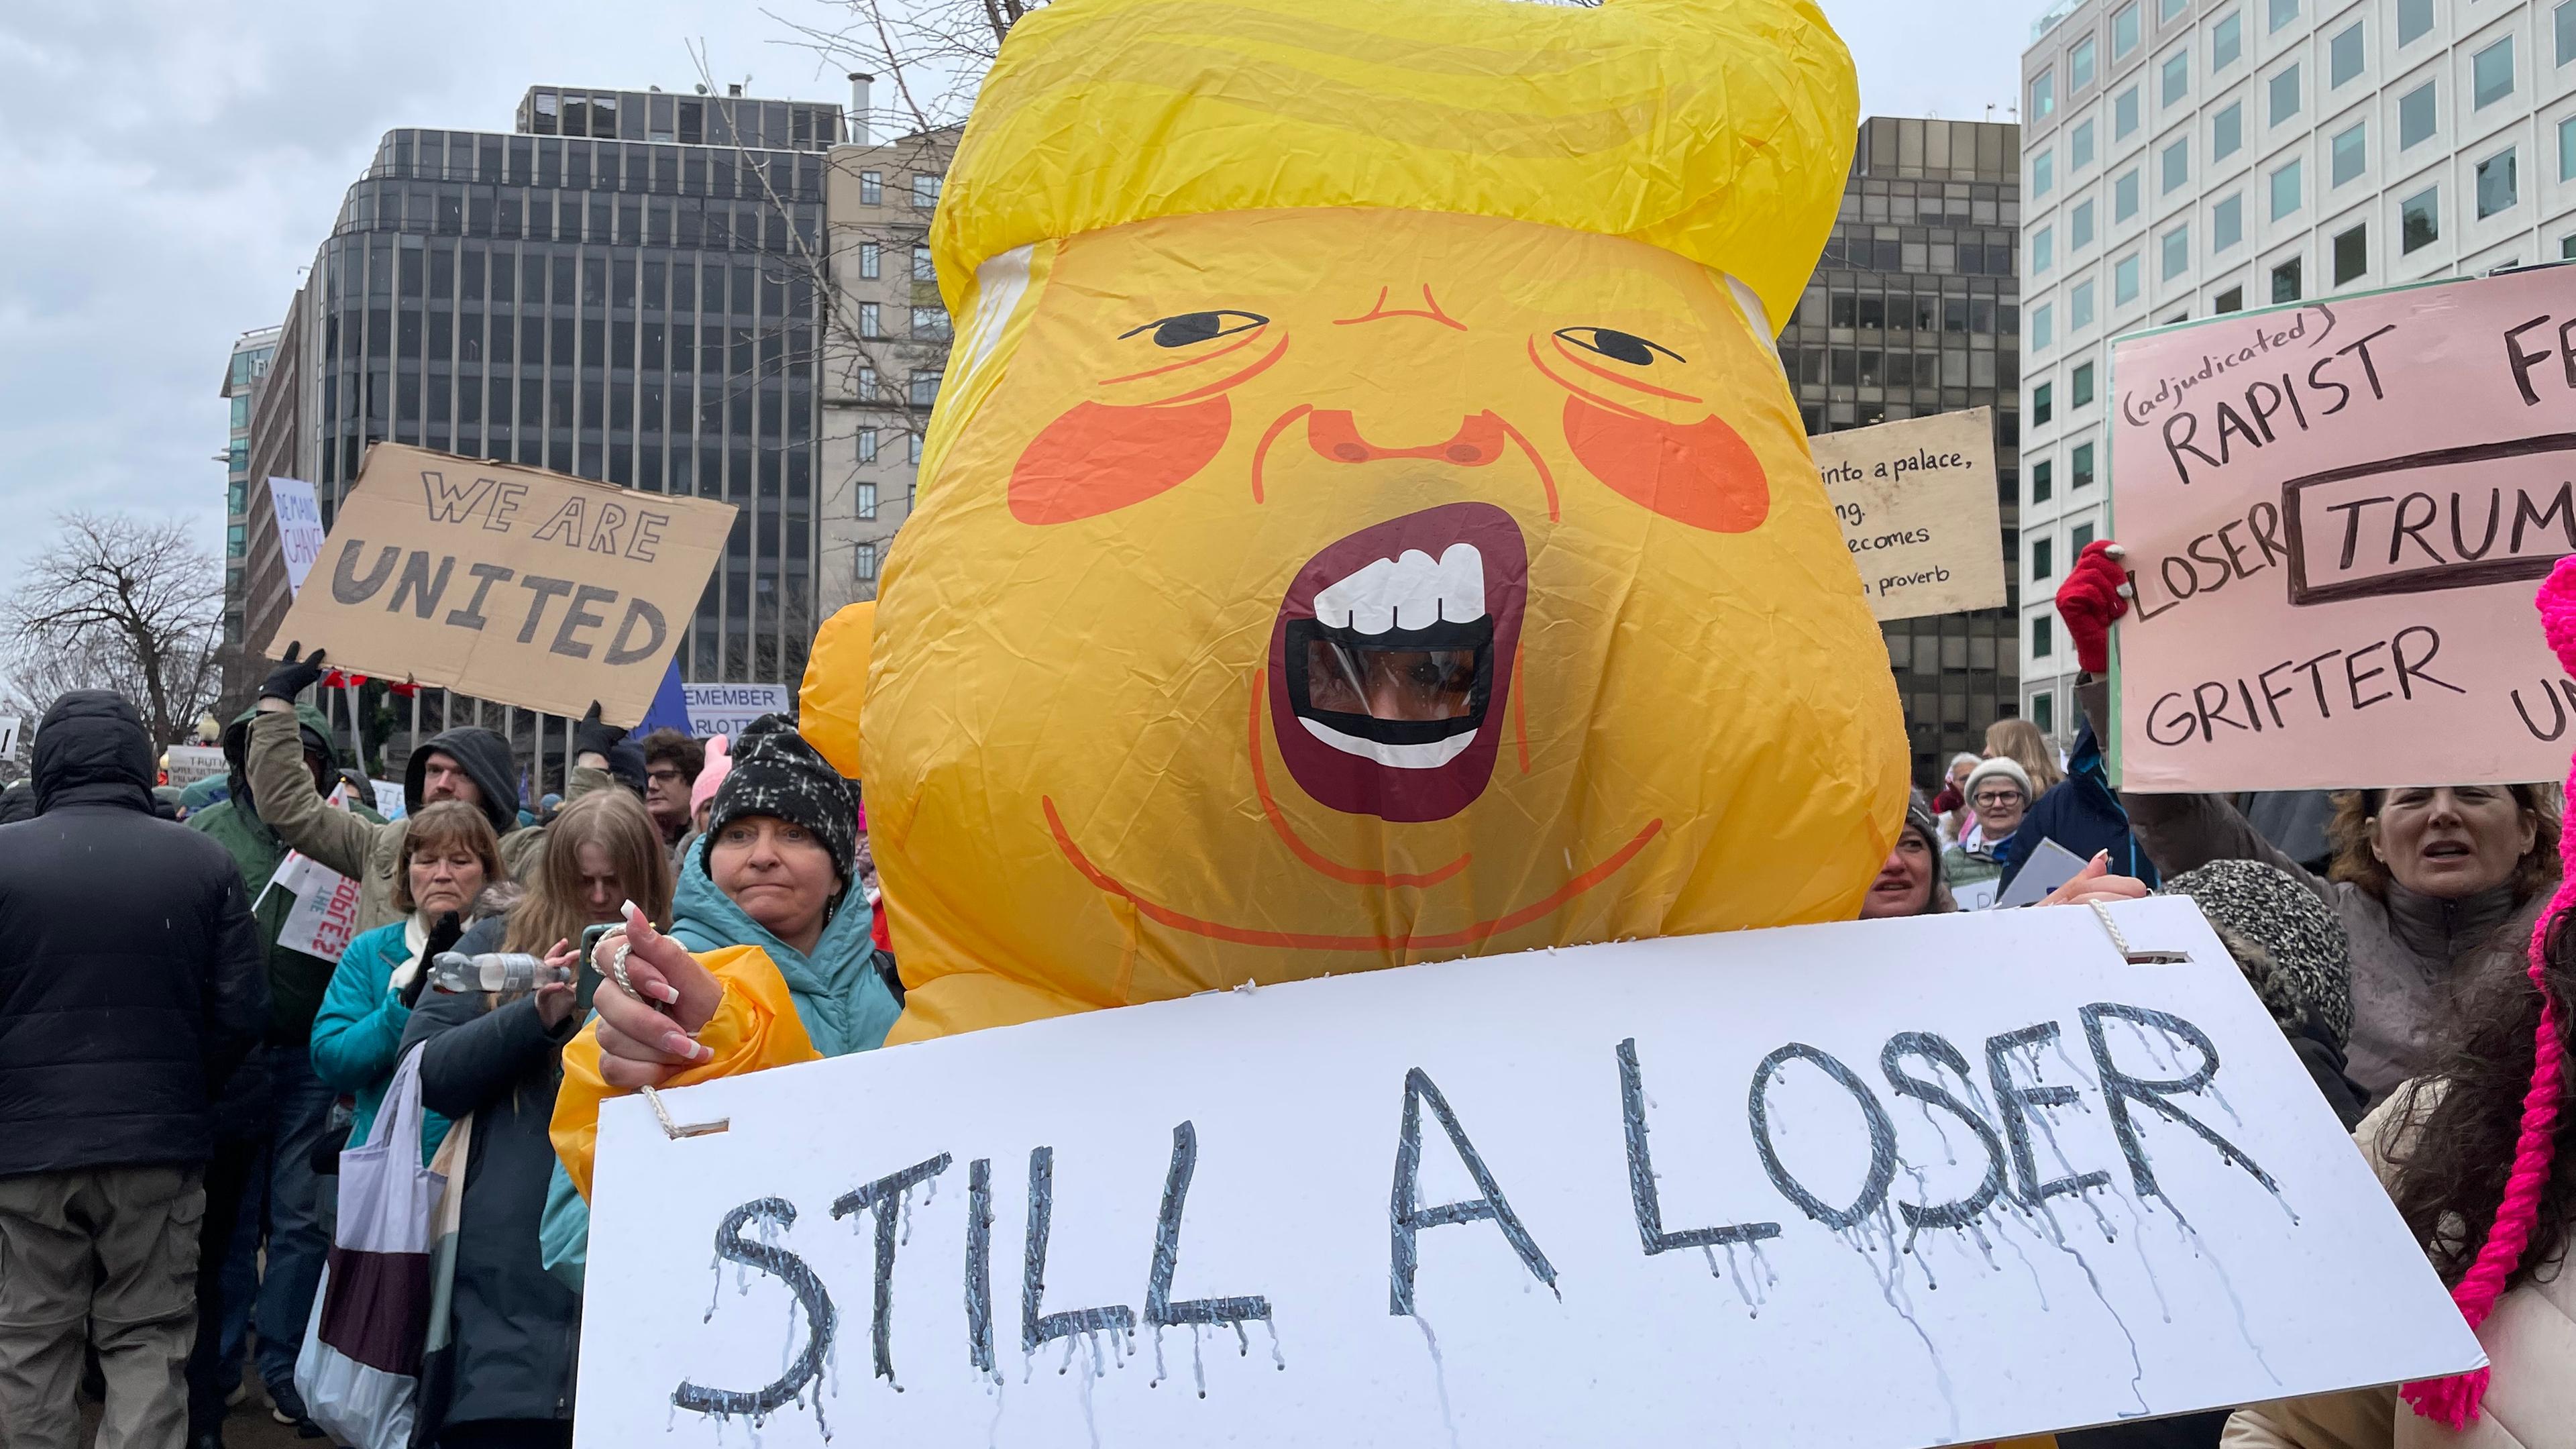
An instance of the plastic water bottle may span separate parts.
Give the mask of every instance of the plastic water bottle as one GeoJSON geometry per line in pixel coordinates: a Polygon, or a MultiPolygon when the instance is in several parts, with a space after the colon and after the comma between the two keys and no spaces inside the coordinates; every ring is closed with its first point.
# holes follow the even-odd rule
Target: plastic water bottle
{"type": "Polygon", "coordinates": [[[450,951],[433,958],[431,983],[437,990],[449,993],[480,992],[507,993],[525,992],[545,984],[571,981],[571,971],[548,967],[542,957],[522,952],[489,953],[470,956],[450,951]]]}

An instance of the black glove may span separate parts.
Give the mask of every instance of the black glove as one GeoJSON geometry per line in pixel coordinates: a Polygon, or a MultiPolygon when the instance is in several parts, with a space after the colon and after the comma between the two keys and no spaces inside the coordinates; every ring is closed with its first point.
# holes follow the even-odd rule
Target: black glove
{"type": "Polygon", "coordinates": [[[324,650],[318,647],[309,655],[299,660],[300,641],[291,641],[283,660],[265,679],[260,690],[261,697],[282,699],[291,703],[320,680],[323,674],[324,650]]]}
{"type": "Polygon", "coordinates": [[[595,700],[583,718],[578,722],[575,733],[574,755],[576,760],[582,755],[595,753],[607,758],[627,736],[628,730],[602,723],[602,705],[595,700]]]}
{"type": "Polygon", "coordinates": [[[428,931],[420,959],[421,965],[401,994],[402,1004],[408,1009],[415,1007],[419,997],[429,980],[436,957],[453,950],[465,931],[459,913],[450,911],[442,914],[428,931]]]}

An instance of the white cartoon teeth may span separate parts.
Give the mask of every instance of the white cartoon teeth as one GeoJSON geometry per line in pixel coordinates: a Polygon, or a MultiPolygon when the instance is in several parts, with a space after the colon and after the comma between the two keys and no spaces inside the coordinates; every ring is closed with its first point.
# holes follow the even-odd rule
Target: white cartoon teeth
{"type": "Polygon", "coordinates": [[[1464,752],[1477,736],[1475,730],[1469,729],[1433,742],[1412,744],[1391,744],[1368,740],[1334,729],[1301,714],[1296,720],[1312,737],[1336,750],[1374,760],[1378,763],[1395,769],[1435,769],[1448,763],[1464,752]]]}
{"type": "Polygon", "coordinates": [[[1448,546],[1436,560],[1423,550],[1405,550],[1397,560],[1377,559],[1317,593],[1314,606],[1317,621],[1328,628],[1345,628],[1364,635],[1384,633],[1394,629],[1419,630],[1441,622],[1465,623],[1486,617],[1483,557],[1474,545],[1462,542],[1448,546]]]}

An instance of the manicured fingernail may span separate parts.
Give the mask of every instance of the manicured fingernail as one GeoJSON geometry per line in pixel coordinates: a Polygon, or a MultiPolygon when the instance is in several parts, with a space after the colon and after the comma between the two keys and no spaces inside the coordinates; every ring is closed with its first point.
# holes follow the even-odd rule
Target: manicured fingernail
{"type": "Polygon", "coordinates": [[[696,1060],[701,1047],[682,1033],[675,1030],[666,1033],[663,1043],[664,1050],[691,1060],[696,1060]]]}
{"type": "Polygon", "coordinates": [[[2107,849],[2097,851],[2097,855],[2093,858],[2095,862],[2107,862],[2108,856],[2107,849]]]}
{"type": "Polygon", "coordinates": [[[647,982],[647,992],[667,1004],[676,1004],[681,997],[674,987],[662,982],[647,982]]]}
{"type": "Polygon", "coordinates": [[[622,914],[631,920],[636,917],[641,915],[640,909],[630,898],[622,902],[622,914]]]}

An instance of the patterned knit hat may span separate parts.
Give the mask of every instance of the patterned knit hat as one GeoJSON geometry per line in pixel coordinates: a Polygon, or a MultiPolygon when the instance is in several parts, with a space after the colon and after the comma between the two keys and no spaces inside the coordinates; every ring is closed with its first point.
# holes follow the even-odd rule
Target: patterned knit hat
{"type": "Polygon", "coordinates": [[[712,842],[732,820],[753,816],[772,816],[804,828],[826,847],[844,880],[854,878],[859,798],[858,786],[838,773],[796,730],[794,723],[783,715],[764,715],[744,729],[731,752],[731,767],[714,796],[706,835],[712,842]]]}
{"type": "Polygon", "coordinates": [[[2338,1049],[2347,1042],[2351,1019],[2350,946],[2342,923],[2316,892],[2271,864],[2248,860],[2217,860],[2170,878],[2160,893],[2185,895],[2198,904],[2275,1020],[2289,1030],[2300,1028],[2311,1011],[2324,1023],[2338,1049]]]}

